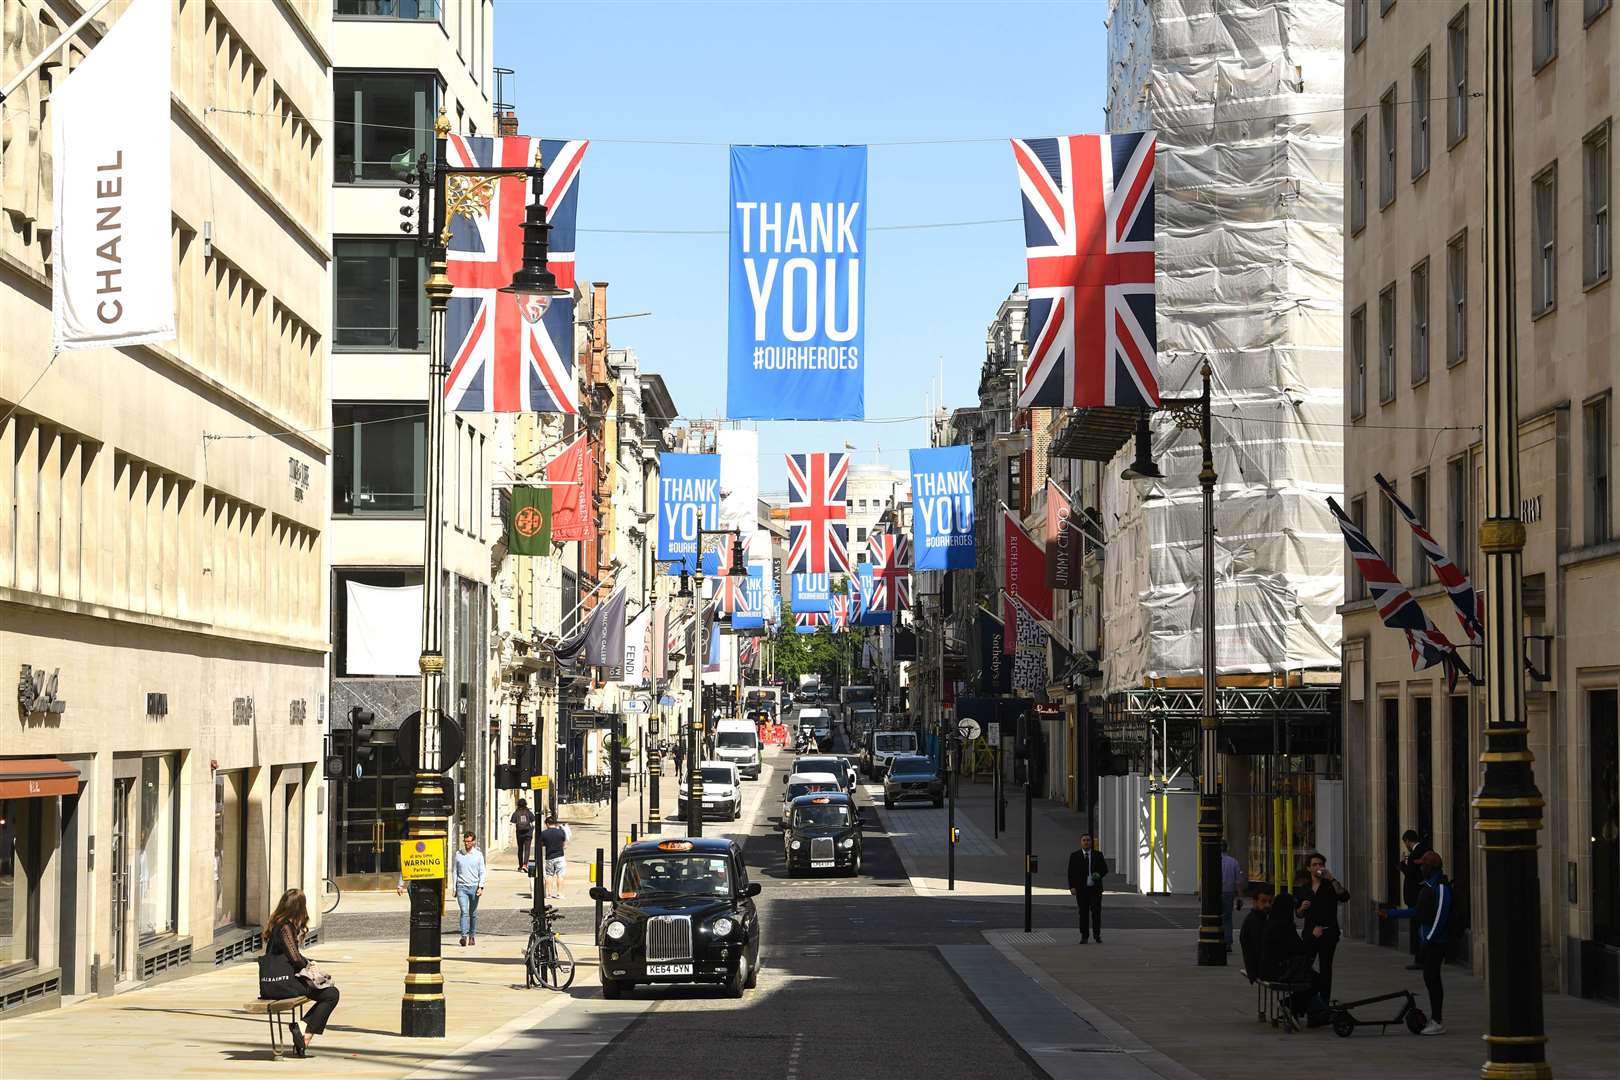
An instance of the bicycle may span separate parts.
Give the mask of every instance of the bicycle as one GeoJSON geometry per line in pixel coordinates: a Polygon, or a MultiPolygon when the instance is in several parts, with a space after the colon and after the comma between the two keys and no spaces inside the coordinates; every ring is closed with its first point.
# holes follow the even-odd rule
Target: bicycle
{"type": "Polygon", "coordinates": [[[525,948],[526,989],[541,986],[556,990],[566,990],[572,983],[575,973],[575,962],[571,950],[557,935],[553,926],[554,922],[565,917],[557,908],[547,905],[541,915],[530,911],[531,929],[525,948]]]}
{"type": "Polygon", "coordinates": [[[322,910],[322,914],[331,914],[339,905],[341,898],[341,890],[336,881],[328,877],[323,879],[323,896],[327,901],[322,910]]]}

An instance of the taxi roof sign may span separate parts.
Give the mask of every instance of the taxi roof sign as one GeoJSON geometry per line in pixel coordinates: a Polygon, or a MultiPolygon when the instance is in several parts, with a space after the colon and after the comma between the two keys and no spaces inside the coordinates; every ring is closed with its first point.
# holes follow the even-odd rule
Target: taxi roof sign
{"type": "Polygon", "coordinates": [[[817,797],[810,800],[812,804],[819,805],[825,805],[831,801],[825,797],[817,797]]]}
{"type": "Polygon", "coordinates": [[[657,845],[659,850],[668,851],[688,851],[692,850],[694,846],[690,841],[682,840],[668,840],[661,842],[657,845]]]}

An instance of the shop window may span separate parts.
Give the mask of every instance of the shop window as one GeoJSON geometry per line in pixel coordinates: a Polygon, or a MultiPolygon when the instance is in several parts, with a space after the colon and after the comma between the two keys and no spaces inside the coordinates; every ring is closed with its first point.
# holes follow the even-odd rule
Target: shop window
{"type": "Polygon", "coordinates": [[[436,77],[428,74],[365,72],[340,72],[334,75],[336,155],[334,169],[335,183],[397,183],[400,179],[395,166],[413,167],[418,156],[432,153],[433,126],[439,97],[436,77]]]}
{"type": "Polygon", "coordinates": [[[333,404],[333,513],[337,515],[420,516],[425,506],[425,404],[418,402],[365,404],[337,402],[333,404]]]}
{"type": "Polygon", "coordinates": [[[245,770],[215,772],[214,776],[215,802],[214,857],[214,923],[216,931],[247,924],[245,911],[248,825],[245,770]]]}
{"type": "Polygon", "coordinates": [[[178,753],[143,757],[139,780],[139,831],[133,866],[138,936],[142,942],[176,931],[178,909],[179,765],[178,753]]]}
{"type": "Polygon", "coordinates": [[[45,862],[43,846],[43,800],[38,798],[0,799],[0,976],[36,966],[39,959],[40,884],[45,862]]]}

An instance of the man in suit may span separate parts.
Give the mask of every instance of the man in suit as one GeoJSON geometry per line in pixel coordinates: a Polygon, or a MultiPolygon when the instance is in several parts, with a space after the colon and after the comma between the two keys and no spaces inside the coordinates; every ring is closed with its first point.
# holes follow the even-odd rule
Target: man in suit
{"type": "Polygon", "coordinates": [[[1080,847],[1070,854],[1068,868],[1068,884],[1077,901],[1081,943],[1087,943],[1092,936],[1101,944],[1101,908],[1104,878],[1108,872],[1108,865],[1102,853],[1094,848],[1093,836],[1084,833],[1079,839],[1080,847]]]}

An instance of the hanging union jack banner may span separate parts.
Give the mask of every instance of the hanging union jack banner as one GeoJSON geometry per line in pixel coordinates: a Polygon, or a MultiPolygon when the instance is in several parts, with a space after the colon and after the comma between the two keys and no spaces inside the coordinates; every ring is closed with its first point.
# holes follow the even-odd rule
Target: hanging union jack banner
{"type": "Polygon", "coordinates": [[[731,572],[734,564],[733,553],[734,549],[731,544],[725,544],[718,555],[717,583],[717,609],[722,615],[731,616],[746,613],[748,607],[745,592],[746,577],[741,575],[733,576],[731,572]]]}
{"type": "Polygon", "coordinates": [[[801,634],[813,634],[818,628],[830,626],[832,617],[828,612],[795,612],[794,617],[795,632],[801,634]]]}
{"type": "MultiPolygon", "coordinates": [[[[832,595],[831,602],[831,620],[830,625],[834,633],[840,632],[848,628],[850,624],[851,602],[851,593],[832,595]]],[[[851,588],[855,588],[853,576],[851,580],[851,588]]]]}
{"type": "Polygon", "coordinates": [[[870,608],[873,612],[897,612],[910,605],[909,589],[911,576],[909,543],[902,537],[889,532],[873,537],[868,547],[873,557],[873,587],[870,608]]]}
{"type": "Polygon", "coordinates": [[[1458,618],[1469,641],[1478,643],[1484,640],[1483,620],[1484,614],[1484,598],[1476,591],[1470,578],[1450,558],[1415,514],[1411,507],[1399,498],[1393,486],[1380,474],[1375,473],[1375,481],[1406,520],[1434,570],[1436,578],[1446,587],[1457,613],[1458,618]]]}
{"type": "Polygon", "coordinates": [[[788,573],[808,573],[849,572],[846,491],[849,463],[847,454],[842,452],[787,454],[789,540],[788,573]]]}
{"type": "MultiPolygon", "coordinates": [[[[545,299],[500,293],[522,263],[522,223],[531,183],[522,174],[484,177],[449,177],[450,190],[472,216],[452,217],[447,269],[454,289],[446,311],[446,402],[454,411],[578,413],[574,347],[575,304],[572,298],[545,299]]],[[[549,265],[562,288],[574,288],[576,222],[580,168],[586,141],[542,140],[524,136],[484,137],[450,136],[447,145],[448,165],[463,168],[513,168],[533,165],[538,147],[545,167],[544,199],[551,227],[549,265]]]]}
{"type": "Polygon", "coordinates": [[[1012,141],[1019,176],[1026,236],[1029,359],[1017,406],[1156,408],[1160,398],[1156,352],[1154,200],[1155,132],[1113,135],[1080,135],[1012,141]]]}
{"type": "Polygon", "coordinates": [[[1420,671],[1438,664],[1443,665],[1449,689],[1454,689],[1459,674],[1470,674],[1455,647],[1433,623],[1363,532],[1343,511],[1331,497],[1326,502],[1337,520],[1352,556],[1385,625],[1403,631],[1406,636],[1414,671],[1420,671]]]}

